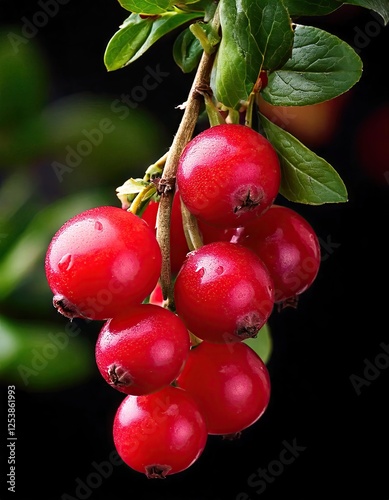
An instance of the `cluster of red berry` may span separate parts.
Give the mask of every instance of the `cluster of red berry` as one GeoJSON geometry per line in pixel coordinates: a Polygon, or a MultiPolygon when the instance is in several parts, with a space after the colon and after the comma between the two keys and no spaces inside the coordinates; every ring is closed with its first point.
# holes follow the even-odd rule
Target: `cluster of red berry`
{"type": "Polygon", "coordinates": [[[66,222],[52,238],[45,261],[47,279],[53,294],[53,304],[65,317],[104,321],[96,342],[96,364],[106,382],[126,395],[116,413],[113,425],[113,439],[118,452],[126,464],[149,477],[162,477],[185,470],[199,458],[206,444],[208,435],[235,436],[255,423],[264,414],[270,399],[270,377],[265,363],[244,340],[256,336],[268,320],[275,305],[291,304],[312,284],[319,270],[320,248],[315,232],[307,221],[292,209],[274,203],[280,187],[281,172],[278,156],[268,140],[248,126],[225,124],[212,127],[200,133],[187,144],[179,160],[171,217],[170,233],[171,247],[170,260],[174,286],[174,307],[165,307],[159,282],[162,265],[162,255],[155,230],[159,201],[150,201],[141,217],[122,208],[107,206],[89,209],[66,222]],[[197,222],[202,244],[194,250],[189,250],[180,207],[185,207],[197,222]]]}

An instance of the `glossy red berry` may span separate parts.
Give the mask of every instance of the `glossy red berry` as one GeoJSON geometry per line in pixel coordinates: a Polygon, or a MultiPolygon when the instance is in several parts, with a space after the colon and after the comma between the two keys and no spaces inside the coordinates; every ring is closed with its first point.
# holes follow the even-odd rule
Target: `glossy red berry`
{"type": "Polygon", "coordinates": [[[253,251],[263,260],[273,280],[275,288],[275,299],[277,303],[295,300],[299,295],[312,285],[319,271],[321,254],[319,241],[314,230],[305,218],[295,211],[287,207],[277,205],[273,205],[270,209],[253,223],[245,227],[239,242],[253,251]]]}
{"type": "Polygon", "coordinates": [[[148,395],[138,396],[127,395],[120,405],[114,418],[113,431],[114,444],[120,457],[128,466],[150,478],[162,478],[185,470],[198,460],[205,447],[208,435],[205,420],[195,400],[189,393],[178,387],[169,386],[159,391],[148,395]]]}
{"type": "Polygon", "coordinates": [[[177,184],[183,201],[190,212],[198,218],[209,224],[224,228],[242,226],[254,219],[268,209],[275,199],[279,190],[281,177],[279,160],[276,151],[266,138],[248,126],[236,124],[221,124],[206,129],[193,138],[185,147],[180,157],[177,172],[177,184]]]}
{"type": "Polygon", "coordinates": [[[70,318],[78,317],[99,320],[111,318],[130,306],[142,302],[154,288],[160,276],[162,259],[161,251],[153,231],[142,219],[123,209],[111,206],[102,206],[84,211],[67,221],[56,233],[50,243],[46,254],[45,269],[48,283],[54,295],[53,303],[59,312],[70,318]]]}
{"type": "Polygon", "coordinates": [[[150,295],[149,298],[148,302],[151,304],[157,305],[163,307],[164,301],[164,299],[161,286],[159,282],[158,282],[153,290],[150,295]]]}
{"type": "Polygon", "coordinates": [[[189,254],[176,278],[174,292],[176,311],[183,320],[189,331],[202,340],[207,340],[211,342],[232,342],[239,341],[255,336],[268,319],[272,311],[274,303],[274,294],[273,283],[265,266],[258,256],[250,250],[240,245],[228,242],[215,242],[203,246],[189,254]]]}
{"type": "Polygon", "coordinates": [[[126,312],[107,321],[102,328],[97,339],[95,351],[96,363],[101,374],[108,384],[120,391],[127,394],[138,395],[147,394],[158,390],[172,383],[180,373],[188,356],[190,347],[190,340],[188,331],[179,317],[169,310],[153,304],[141,304],[125,310],[126,312]]]}
{"type": "Polygon", "coordinates": [[[249,346],[242,342],[231,344],[218,344],[203,342],[197,346],[191,349],[187,363],[177,380],[178,385],[194,396],[206,420],[209,434],[217,434],[226,435],[239,433],[257,421],[264,413],[269,403],[271,390],[270,377],[266,366],[261,359],[249,346]]]}

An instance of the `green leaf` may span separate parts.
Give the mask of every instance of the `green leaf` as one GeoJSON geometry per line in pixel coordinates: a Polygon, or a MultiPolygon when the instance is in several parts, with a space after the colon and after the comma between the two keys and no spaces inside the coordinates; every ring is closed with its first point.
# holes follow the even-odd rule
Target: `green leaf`
{"type": "Polygon", "coordinates": [[[347,190],[340,176],[332,166],[305,146],[293,136],[260,114],[261,124],[268,139],[277,151],[280,160],[282,176],[281,181],[280,194],[290,201],[300,203],[312,205],[319,205],[327,203],[333,203],[348,202],[347,190]]]}
{"type": "Polygon", "coordinates": [[[190,73],[198,66],[203,50],[199,41],[190,30],[188,27],[180,33],[176,39],[173,46],[173,57],[175,62],[184,73],[190,73]]]}
{"type": "Polygon", "coordinates": [[[296,25],[292,55],[283,67],[269,74],[268,84],[262,92],[263,99],[274,105],[291,106],[299,106],[315,104],[334,98],[346,92],[358,82],[362,74],[362,61],[352,47],[335,36],[315,27],[296,25]]]}
{"type": "MultiPolygon", "coordinates": [[[[2,142],[3,126],[5,134],[15,127],[20,127],[25,120],[32,121],[44,106],[47,94],[48,84],[48,78],[45,60],[37,45],[32,41],[26,44],[26,39],[18,34],[19,28],[10,27],[7,31],[3,28],[0,33],[0,143],[2,142]]],[[[4,137],[4,143],[7,144],[7,137],[4,137]]]]}
{"type": "Polygon", "coordinates": [[[211,77],[211,85],[217,100],[227,107],[238,110],[242,102],[247,100],[260,73],[261,69],[273,69],[284,64],[290,55],[293,42],[293,33],[289,15],[281,0],[262,0],[253,2],[252,0],[220,0],[220,20],[222,37],[215,60],[211,77]]]}
{"type": "Polygon", "coordinates": [[[131,14],[126,20],[120,28],[109,41],[104,54],[104,61],[106,68],[110,71],[116,70],[125,66],[137,58],[136,55],[145,43],[151,31],[155,19],[151,18],[142,18],[137,14],[131,14]]]}
{"type": "Polygon", "coordinates": [[[316,1],[308,0],[284,0],[285,5],[290,13],[290,16],[319,16],[326,15],[338,9],[342,4],[342,2],[335,0],[314,0],[316,1]]]}
{"type": "Polygon", "coordinates": [[[250,338],[242,341],[254,350],[260,357],[265,364],[268,363],[272,353],[273,347],[271,332],[269,325],[266,323],[260,330],[256,338],[250,338]]]}
{"type": "Polygon", "coordinates": [[[104,55],[104,61],[106,68],[110,71],[120,69],[136,60],[141,56],[157,41],[163,36],[180,26],[197,18],[202,17],[203,13],[196,12],[192,13],[185,13],[181,11],[172,11],[164,14],[158,17],[149,17],[143,18],[138,14],[131,14],[119,30],[113,36],[108,43],[104,55]]]}
{"type": "Polygon", "coordinates": [[[156,15],[161,14],[171,9],[175,2],[174,0],[119,0],[120,5],[127,10],[132,12],[141,14],[156,15]]]}
{"type": "Polygon", "coordinates": [[[386,26],[389,22],[389,4],[388,0],[353,0],[345,3],[349,4],[359,6],[370,10],[377,13],[381,16],[386,26]]]}
{"type": "Polygon", "coordinates": [[[197,23],[192,23],[189,27],[190,30],[195,36],[199,41],[202,47],[207,54],[213,53],[220,41],[220,35],[215,31],[211,25],[203,22],[195,22],[197,23]]]}
{"type": "Polygon", "coordinates": [[[78,384],[95,374],[95,365],[93,361],[93,343],[88,342],[82,335],[82,329],[74,323],[69,323],[59,327],[58,325],[30,321],[26,322],[16,321],[0,316],[0,376],[2,380],[28,391],[43,391],[56,390],[78,384]]]}

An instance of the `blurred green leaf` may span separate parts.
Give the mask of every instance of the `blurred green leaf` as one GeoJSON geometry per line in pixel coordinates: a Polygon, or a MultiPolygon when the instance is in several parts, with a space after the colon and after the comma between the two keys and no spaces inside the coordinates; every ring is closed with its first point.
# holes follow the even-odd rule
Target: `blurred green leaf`
{"type": "Polygon", "coordinates": [[[335,36],[315,27],[296,25],[292,55],[283,67],[269,73],[268,83],[262,92],[263,98],[272,105],[291,106],[299,106],[315,104],[334,98],[346,92],[359,81],[362,74],[362,61],[352,47],[335,36]]]}
{"type": "MultiPolygon", "coordinates": [[[[31,218],[27,226],[21,228],[19,237],[14,243],[0,258],[0,299],[4,300],[36,267],[40,267],[42,279],[44,279],[44,257],[50,242],[55,233],[66,220],[86,209],[101,205],[104,199],[98,192],[87,191],[78,193],[73,196],[69,196],[52,203],[35,214],[31,214],[31,218]]],[[[113,195],[112,204],[116,206],[116,201],[113,195]]]]}
{"type": "Polygon", "coordinates": [[[12,43],[12,35],[16,36],[14,30],[11,26],[7,28],[3,27],[0,34],[0,144],[2,140],[2,127],[11,128],[23,121],[30,118],[41,110],[46,101],[48,89],[47,68],[44,60],[36,45],[30,42],[16,45],[12,43]]]}
{"type": "Polygon", "coordinates": [[[243,341],[254,350],[260,357],[265,364],[269,362],[272,352],[273,348],[273,344],[271,331],[269,326],[267,322],[260,330],[256,338],[250,338],[243,341]]]}
{"type": "Polygon", "coordinates": [[[0,316],[0,378],[7,383],[11,383],[28,391],[42,391],[55,390],[75,384],[79,384],[94,374],[95,368],[93,353],[93,344],[84,339],[82,329],[75,324],[68,323],[61,328],[54,324],[15,321],[0,316]]]}
{"type": "MultiPolygon", "coordinates": [[[[50,133],[48,144],[49,148],[45,153],[45,160],[47,164],[47,175],[57,182],[66,184],[66,190],[90,188],[103,185],[107,188],[107,182],[117,184],[124,178],[142,176],[147,166],[159,156],[162,149],[166,147],[167,139],[164,133],[164,127],[155,117],[138,108],[139,100],[130,93],[110,100],[104,97],[78,94],[57,101],[46,108],[43,114],[47,129],[50,133]]],[[[143,98],[147,98],[147,90],[143,98]]],[[[162,82],[156,81],[156,85],[162,82]]]]}
{"type": "Polygon", "coordinates": [[[348,201],[346,188],[341,178],[334,168],[326,161],[317,155],[299,141],[292,135],[276,125],[261,114],[260,119],[266,136],[278,153],[281,166],[281,185],[279,193],[292,202],[314,205],[318,205],[326,203],[336,203],[348,201]]]}

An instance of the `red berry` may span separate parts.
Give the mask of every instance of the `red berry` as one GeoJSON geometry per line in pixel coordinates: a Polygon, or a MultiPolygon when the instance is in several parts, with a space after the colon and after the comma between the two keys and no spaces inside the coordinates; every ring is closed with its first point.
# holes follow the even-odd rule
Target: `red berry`
{"type": "Polygon", "coordinates": [[[164,299],[161,286],[159,282],[157,284],[151,293],[149,297],[149,303],[157,305],[163,307],[164,299]]]}
{"type": "Polygon", "coordinates": [[[189,254],[176,278],[174,292],[176,311],[183,320],[189,331],[202,340],[207,340],[211,342],[228,342],[239,341],[255,336],[268,319],[272,311],[274,303],[274,293],[273,284],[268,272],[260,258],[252,251],[240,245],[228,242],[215,242],[203,246],[189,254]]]}
{"type": "Polygon", "coordinates": [[[178,386],[184,389],[192,395],[198,403],[205,417],[209,434],[217,434],[226,435],[239,433],[257,421],[264,414],[270,399],[270,377],[266,366],[261,359],[249,346],[242,342],[231,344],[218,344],[203,342],[197,346],[191,349],[189,357],[183,370],[177,380],[178,386]]]}
{"type": "Polygon", "coordinates": [[[183,367],[189,353],[190,343],[189,334],[185,326],[178,316],[169,310],[156,305],[148,304],[140,304],[129,309],[123,314],[107,321],[101,330],[96,343],[95,355],[98,368],[106,382],[116,389],[127,394],[138,395],[147,394],[161,389],[174,381],[183,367]]]}
{"type": "Polygon", "coordinates": [[[279,160],[276,151],[268,140],[248,126],[236,124],[222,124],[208,128],[193,138],[185,147],[180,157],[177,172],[177,184],[183,201],[190,212],[198,218],[209,224],[224,228],[242,226],[254,219],[268,209],[275,199],[279,191],[281,176],[279,160]]]}
{"type": "Polygon", "coordinates": [[[95,320],[102,320],[110,318],[132,305],[140,303],[151,293],[160,276],[162,259],[161,251],[153,231],[142,219],[120,208],[111,206],[103,206],[84,211],[67,221],[55,234],[48,247],[45,262],[45,269],[48,283],[54,295],[53,302],[58,311],[69,318],[80,317],[95,320]]]}
{"type": "Polygon", "coordinates": [[[150,478],[162,478],[185,470],[193,464],[201,455],[205,447],[208,435],[205,420],[199,409],[198,405],[190,394],[178,387],[169,386],[150,395],[136,396],[130,395],[125,397],[118,409],[114,419],[113,430],[114,443],[119,455],[128,466],[150,478]]]}
{"type": "Polygon", "coordinates": [[[270,209],[253,223],[245,227],[239,242],[253,251],[260,257],[265,264],[273,280],[275,288],[275,301],[279,303],[288,301],[292,304],[298,296],[310,287],[317,276],[320,265],[320,245],[315,232],[307,220],[294,210],[283,206],[273,205],[270,209]]]}

